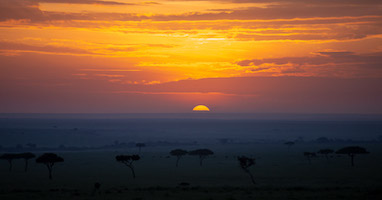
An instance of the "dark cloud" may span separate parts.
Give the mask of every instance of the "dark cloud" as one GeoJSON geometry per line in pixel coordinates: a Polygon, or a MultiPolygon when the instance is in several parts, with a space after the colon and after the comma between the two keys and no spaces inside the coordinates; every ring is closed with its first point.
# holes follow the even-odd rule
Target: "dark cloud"
{"type": "Polygon", "coordinates": [[[75,4],[92,4],[109,5],[136,5],[131,3],[127,3],[116,1],[111,1],[93,0],[29,0],[31,1],[39,3],[58,3],[75,4]]]}
{"type": "Polygon", "coordinates": [[[305,70],[297,68],[293,68],[295,69],[290,69],[282,70],[281,73],[286,74],[291,74],[302,73],[307,72],[305,70]]]}
{"type": "Polygon", "coordinates": [[[12,42],[8,42],[0,41],[0,50],[5,51],[11,51],[30,52],[36,52],[55,53],[59,53],[78,54],[95,54],[89,51],[77,48],[76,49],[67,47],[61,47],[49,45],[39,46],[30,45],[26,44],[12,42]]]}
{"type": "Polygon", "coordinates": [[[275,3],[294,4],[305,4],[314,5],[321,4],[319,5],[326,4],[336,5],[340,4],[345,5],[343,4],[350,5],[369,4],[379,4],[382,2],[378,0],[361,0],[363,1],[355,0],[318,0],[320,1],[314,0],[217,0],[223,2],[243,3],[275,3]]]}
{"type": "Polygon", "coordinates": [[[229,13],[225,12],[217,13],[192,13],[183,15],[175,16],[158,16],[153,18],[160,20],[168,20],[171,18],[187,20],[203,20],[226,19],[241,19],[245,20],[258,19],[284,19],[303,18],[326,17],[360,16],[375,15],[381,15],[382,9],[380,6],[370,5],[363,5],[357,6],[345,5],[331,6],[319,5],[315,6],[311,5],[303,5],[301,6],[291,5],[273,5],[265,8],[255,7],[250,7],[246,9],[240,10],[236,10],[229,13]]]}
{"type": "Polygon", "coordinates": [[[26,0],[1,0],[0,3],[0,21],[3,21],[13,19],[26,19],[43,20],[44,16],[41,10],[37,7],[38,3],[37,2],[33,2],[26,0]]]}
{"type": "Polygon", "coordinates": [[[264,64],[266,66],[272,66],[277,65],[278,67],[289,64],[288,66],[292,65],[292,67],[304,70],[304,67],[307,68],[326,65],[332,68],[341,68],[342,70],[337,71],[347,71],[347,69],[351,70],[357,73],[361,72],[363,70],[367,70],[369,74],[374,72],[370,70],[379,70],[379,71],[375,71],[373,75],[377,75],[381,73],[382,65],[382,52],[380,52],[369,54],[356,54],[352,52],[317,52],[316,56],[308,57],[286,57],[278,58],[260,59],[242,60],[235,63],[241,66],[257,66],[253,69],[262,68],[264,64]]]}
{"type": "Polygon", "coordinates": [[[266,7],[254,7],[242,8],[238,10],[230,10],[230,12],[223,11],[214,11],[214,13],[201,13],[195,12],[176,15],[154,15],[150,17],[144,16],[137,16],[133,14],[127,13],[61,13],[43,12],[38,9],[38,3],[45,2],[57,3],[88,4],[121,5],[131,5],[133,4],[114,1],[82,0],[70,0],[66,1],[62,0],[2,0],[0,4],[0,20],[13,19],[18,19],[43,20],[47,21],[56,20],[74,20],[78,19],[85,20],[120,20],[124,21],[149,19],[162,21],[175,20],[196,20],[239,19],[243,20],[260,19],[268,20],[273,19],[313,18],[320,17],[369,16],[374,15],[381,16],[382,10],[381,1],[367,1],[364,3],[359,3],[365,1],[350,1],[353,3],[347,3],[348,1],[329,1],[310,1],[310,4],[303,1],[284,1],[288,3],[270,5],[266,7]]]}
{"type": "MultiPolygon", "coordinates": [[[[344,4],[348,5],[377,4],[381,4],[381,0],[361,0],[363,1],[357,0],[203,0],[206,1],[216,2],[227,3],[268,3],[289,4],[304,4],[315,5],[319,4],[321,5],[325,4],[334,5],[340,5],[338,4],[344,5],[344,4]]],[[[168,0],[171,1],[185,1],[183,0],[168,0]]],[[[187,0],[190,1],[201,1],[199,0],[187,0]]]]}

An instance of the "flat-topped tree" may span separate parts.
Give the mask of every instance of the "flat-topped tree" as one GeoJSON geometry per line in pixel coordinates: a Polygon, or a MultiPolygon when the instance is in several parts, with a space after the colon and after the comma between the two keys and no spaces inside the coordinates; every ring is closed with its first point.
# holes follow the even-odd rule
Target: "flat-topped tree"
{"type": "Polygon", "coordinates": [[[244,171],[245,172],[249,174],[252,182],[254,184],[256,184],[254,180],[254,178],[252,174],[249,169],[250,167],[255,165],[255,160],[254,158],[250,158],[245,156],[239,156],[238,159],[240,166],[244,171]]]}
{"type": "Polygon", "coordinates": [[[61,157],[53,153],[44,153],[44,154],[40,156],[36,159],[36,163],[46,164],[45,165],[47,166],[49,173],[49,179],[52,180],[52,171],[54,164],[60,162],[64,162],[64,159],[61,157]]]}
{"type": "Polygon", "coordinates": [[[25,160],[25,167],[24,169],[26,173],[28,168],[28,163],[29,159],[35,158],[36,157],[35,154],[29,152],[23,153],[22,153],[18,155],[20,159],[21,158],[25,160]]]}
{"type": "Polygon", "coordinates": [[[124,164],[131,169],[133,176],[134,180],[136,176],[135,173],[133,163],[135,161],[136,161],[140,160],[140,156],[138,155],[120,155],[116,156],[116,161],[124,164]]]}
{"type": "Polygon", "coordinates": [[[354,158],[356,154],[367,154],[369,153],[365,148],[357,146],[347,146],[349,147],[345,147],[340,149],[336,151],[336,154],[346,154],[350,156],[351,158],[351,166],[354,166],[354,158]]]}
{"type": "Polygon", "coordinates": [[[4,155],[0,156],[0,159],[8,161],[9,165],[9,172],[13,171],[12,170],[13,162],[13,160],[19,158],[17,154],[5,153],[7,154],[2,154],[4,155]]]}
{"type": "Polygon", "coordinates": [[[187,154],[192,155],[199,156],[200,164],[201,167],[202,165],[203,160],[209,156],[209,155],[213,155],[214,154],[213,151],[212,151],[208,149],[198,149],[196,150],[191,151],[187,154]]]}
{"type": "Polygon", "coordinates": [[[141,152],[141,148],[146,146],[145,143],[136,143],[136,147],[140,148],[139,149],[139,154],[141,152]]]}
{"type": "Polygon", "coordinates": [[[327,160],[329,160],[328,154],[330,154],[334,153],[334,150],[332,149],[322,149],[320,150],[316,153],[324,155],[327,160]]]}
{"type": "Polygon", "coordinates": [[[186,150],[180,149],[175,149],[171,151],[170,154],[170,155],[178,157],[177,158],[176,163],[176,167],[178,167],[178,163],[181,157],[187,154],[188,152],[186,150]]]}

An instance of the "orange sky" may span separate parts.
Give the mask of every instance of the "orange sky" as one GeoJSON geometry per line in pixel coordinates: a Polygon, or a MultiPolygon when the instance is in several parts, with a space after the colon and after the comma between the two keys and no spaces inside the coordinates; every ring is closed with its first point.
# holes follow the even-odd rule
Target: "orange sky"
{"type": "Polygon", "coordinates": [[[254,112],[351,113],[382,113],[381,83],[382,75],[382,2],[378,0],[268,0],[218,0],[200,1],[156,0],[152,1],[136,0],[0,0],[0,112],[64,112],[85,113],[114,112],[123,113],[146,112],[190,112],[195,105],[205,104],[215,112],[254,112]]]}

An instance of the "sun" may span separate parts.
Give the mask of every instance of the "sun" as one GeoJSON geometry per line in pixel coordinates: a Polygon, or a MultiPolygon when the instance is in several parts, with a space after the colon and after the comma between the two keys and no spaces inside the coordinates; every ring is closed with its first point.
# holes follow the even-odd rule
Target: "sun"
{"type": "Polygon", "coordinates": [[[193,111],[200,112],[209,112],[210,110],[207,106],[203,105],[198,105],[194,107],[193,110],[193,111]]]}

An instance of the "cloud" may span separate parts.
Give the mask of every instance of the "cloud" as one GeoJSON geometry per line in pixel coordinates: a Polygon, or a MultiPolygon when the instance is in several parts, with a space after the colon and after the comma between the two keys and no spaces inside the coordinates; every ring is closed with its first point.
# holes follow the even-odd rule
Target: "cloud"
{"type": "Polygon", "coordinates": [[[367,54],[356,54],[352,52],[344,51],[325,51],[315,53],[314,56],[308,57],[286,57],[262,59],[249,59],[236,62],[237,65],[244,67],[245,70],[250,70],[250,72],[257,72],[263,70],[272,72],[275,75],[284,76],[290,74],[297,74],[303,76],[314,76],[321,77],[319,76],[330,77],[334,76],[349,77],[382,77],[382,52],[371,53],[367,54]]]}
{"type": "MultiPolygon", "coordinates": [[[[124,94],[138,94],[157,95],[196,95],[209,95],[228,96],[256,96],[258,95],[252,94],[239,94],[231,93],[213,92],[159,92],[133,91],[115,91],[111,93],[124,94]]],[[[151,85],[150,83],[149,85],[151,85]]]]}
{"type": "Polygon", "coordinates": [[[205,20],[228,19],[234,20],[237,19],[245,20],[258,19],[285,19],[302,18],[325,17],[361,16],[380,15],[382,10],[379,6],[372,5],[356,6],[343,5],[335,6],[326,6],[322,5],[312,6],[279,5],[278,5],[274,5],[264,8],[252,7],[242,10],[237,10],[227,13],[228,12],[212,13],[191,13],[175,16],[177,15],[169,16],[158,16],[153,19],[160,20],[168,20],[172,19],[181,20],[205,20]]]}
{"type": "Polygon", "coordinates": [[[111,1],[93,0],[29,0],[31,1],[41,3],[57,3],[74,4],[91,4],[108,5],[136,5],[134,4],[121,2],[119,1],[111,1]]]}
{"type": "Polygon", "coordinates": [[[356,54],[352,52],[344,51],[328,51],[326,52],[316,52],[316,56],[308,57],[284,57],[280,58],[258,59],[254,59],[242,60],[235,63],[241,66],[260,66],[264,64],[270,64],[283,65],[289,63],[300,66],[307,65],[322,65],[330,63],[338,63],[336,64],[343,63],[367,63],[371,65],[380,65],[382,69],[382,52],[380,52],[369,54],[356,54]]]}
{"type": "MultiPolygon", "coordinates": [[[[357,0],[319,0],[321,1],[313,0],[204,0],[207,1],[217,2],[226,3],[239,3],[237,4],[244,3],[268,3],[289,4],[307,4],[311,5],[320,4],[338,5],[339,4],[360,5],[364,4],[368,5],[369,4],[377,4],[381,2],[378,0],[365,0],[361,1],[357,0]]],[[[168,0],[171,1],[184,1],[182,0],[168,0]]],[[[199,0],[188,0],[191,1],[201,1],[199,0]]]]}
{"type": "Polygon", "coordinates": [[[0,51],[21,52],[30,52],[43,53],[72,54],[77,54],[75,55],[82,54],[88,55],[96,53],[94,53],[87,50],[77,48],[73,48],[60,46],[48,45],[38,46],[25,44],[21,43],[13,42],[0,41],[0,51]]]}
{"type": "MultiPolygon", "coordinates": [[[[28,0],[2,0],[0,4],[0,20],[15,19],[28,19],[34,21],[43,20],[41,21],[64,20],[115,20],[126,21],[143,20],[148,19],[161,21],[182,20],[216,20],[220,19],[233,20],[259,20],[282,19],[305,18],[327,17],[362,16],[373,16],[371,15],[381,16],[382,10],[381,1],[368,1],[359,3],[364,1],[350,1],[352,2],[338,0],[333,2],[329,1],[309,1],[309,3],[302,1],[273,1],[277,3],[263,7],[250,7],[227,11],[226,10],[207,12],[187,12],[180,14],[173,14],[139,15],[131,13],[72,13],[68,12],[64,13],[56,12],[42,12],[38,7],[39,2],[63,3],[82,4],[124,5],[153,5],[157,2],[145,2],[134,4],[115,1],[81,0],[71,0],[67,1],[61,0],[38,0],[34,1],[28,0]]],[[[261,1],[252,1],[256,3],[264,3],[261,1]]]]}
{"type": "Polygon", "coordinates": [[[0,21],[3,21],[13,19],[17,20],[20,19],[28,19],[39,20],[43,20],[45,16],[44,16],[42,11],[38,8],[38,4],[39,3],[26,0],[1,0],[0,3],[0,21]]]}
{"type": "Polygon", "coordinates": [[[244,3],[277,3],[292,4],[290,3],[299,4],[322,4],[330,4],[334,5],[343,4],[357,5],[361,4],[377,4],[381,2],[378,0],[365,0],[361,1],[357,0],[319,0],[321,1],[313,0],[217,0],[220,1],[225,2],[244,3]]]}

